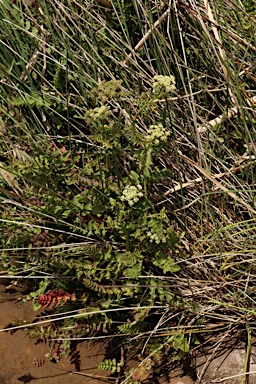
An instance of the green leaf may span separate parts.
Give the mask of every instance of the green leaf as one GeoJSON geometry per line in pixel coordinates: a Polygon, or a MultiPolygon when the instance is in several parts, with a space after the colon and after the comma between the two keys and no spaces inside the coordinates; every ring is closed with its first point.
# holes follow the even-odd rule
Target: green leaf
{"type": "Polygon", "coordinates": [[[174,259],[169,256],[167,258],[163,258],[156,260],[153,261],[153,263],[156,267],[157,266],[162,269],[164,274],[165,274],[168,272],[176,272],[180,270],[180,267],[176,264],[175,263],[174,259]]]}
{"type": "Polygon", "coordinates": [[[1,254],[1,261],[4,268],[8,268],[9,263],[7,261],[7,252],[3,250],[1,254]]]}
{"type": "Polygon", "coordinates": [[[33,301],[32,300],[32,304],[34,311],[40,310],[38,309],[42,308],[41,304],[37,303],[39,302],[33,301]]]}
{"type": "Polygon", "coordinates": [[[74,196],[72,202],[75,206],[81,209],[85,208],[84,207],[84,204],[81,204],[88,201],[88,199],[86,197],[79,194],[79,195],[74,196]]]}
{"type": "Polygon", "coordinates": [[[69,208],[68,210],[66,210],[62,213],[62,217],[65,218],[66,218],[70,215],[71,211],[69,208]]]}
{"type": "Polygon", "coordinates": [[[34,93],[30,96],[31,95],[27,95],[25,96],[27,104],[32,107],[35,106],[38,108],[42,106],[43,104],[43,100],[41,96],[36,93],[34,93]]]}
{"type": "Polygon", "coordinates": [[[70,153],[71,155],[70,151],[67,151],[67,152],[61,155],[60,160],[64,162],[65,162],[69,159],[70,153]]]}
{"type": "Polygon", "coordinates": [[[141,263],[139,263],[135,265],[131,268],[126,268],[123,272],[124,276],[135,279],[137,279],[138,276],[141,272],[141,263]]]}
{"type": "Polygon", "coordinates": [[[91,202],[87,203],[84,207],[84,210],[91,212],[92,208],[92,203],[91,202]]]}
{"type": "Polygon", "coordinates": [[[168,243],[169,243],[173,246],[174,246],[180,241],[180,237],[175,233],[171,227],[170,226],[167,230],[168,239],[168,243]]]}
{"type": "Polygon", "coordinates": [[[131,171],[130,173],[136,184],[139,184],[140,178],[139,174],[138,174],[132,170],[131,171]]]}
{"type": "Polygon", "coordinates": [[[25,102],[24,98],[23,98],[19,96],[20,97],[17,97],[11,100],[10,103],[11,105],[16,106],[20,106],[25,104],[25,102]]]}
{"type": "Polygon", "coordinates": [[[97,204],[93,205],[93,206],[91,210],[92,214],[96,215],[102,212],[103,210],[104,212],[104,206],[100,204],[97,204]]]}
{"type": "Polygon", "coordinates": [[[183,333],[179,333],[179,334],[173,336],[171,340],[172,344],[172,346],[174,349],[178,349],[182,351],[183,352],[188,352],[189,350],[189,345],[183,333]]]}

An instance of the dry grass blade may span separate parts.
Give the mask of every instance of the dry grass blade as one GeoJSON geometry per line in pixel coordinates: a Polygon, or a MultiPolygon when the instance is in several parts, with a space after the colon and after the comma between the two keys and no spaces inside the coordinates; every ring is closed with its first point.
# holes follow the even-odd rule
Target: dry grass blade
{"type": "Polygon", "coordinates": [[[0,164],[0,173],[3,178],[6,182],[15,192],[19,197],[22,192],[22,191],[19,186],[17,182],[10,173],[3,168],[2,167],[1,162],[0,164]]]}
{"type": "MultiPolygon", "coordinates": [[[[123,63],[123,65],[126,65],[127,63],[132,57],[145,43],[153,32],[168,15],[170,13],[170,9],[168,8],[158,19],[147,32],[137,44],[132,51],[126,58],[123,63]]],[[[165,4],[162,5],[165,6],[165,4]]]]}
{"type": "MultiPolygon", "coordinates": [[[[239,108],[236,106],[229,109],[228,110],[226,114],[221,114],[223,115],[219,116],[203,125],[198,127],[197,129],[200,134],[202,134],[206,132],[208,128],[212,128],[221,123],[236,116],[239,112],[239,108]]],[[[255,106],[256,104],[256,96],[253,96],[253,97],[247,100],[247,104],[250,106],[255,106]]]]}
{"type": "MultiPolygon", "coordinates": [[[[43,36],[41,41],[39,43],[39,49],[35,51],[28,63],[27,62],[26,68],[29,73],[32,73],[37,62],[42,52],[44,61],[44,64],[43,69],[41,75],[43,79],[46,69],[46,43],[50,38],[51,36],[49,35],[47,36],[43,36]]],[[[19,78],[23,81],[26,81],[28,77],[27,73],[24,70],[19,78]]]]}
{"type": "Polygon", "coordinates": [[[206,171],[198,164],[184,155],[180,152],[179,153],[182,159],[183,159],[188,163],[192,165],[209,180],[213,183],[220,189],[228,194],[233,199],[244,207],[250,212],[254,214],[256,214],[256,210],[255,210],[247,203],[242,199],[237,196],[221,183],[215,179],[215,177],[210,174],[210,173],[206,171]]]}

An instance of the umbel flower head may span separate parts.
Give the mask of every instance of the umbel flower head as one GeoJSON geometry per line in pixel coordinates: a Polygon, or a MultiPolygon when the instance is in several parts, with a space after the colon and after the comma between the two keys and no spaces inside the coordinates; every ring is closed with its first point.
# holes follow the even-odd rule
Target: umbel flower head
{"type": "Polygon", "coordinates": [[[127,201],[130,206],[134,205],[135,203],[139,201],[140,197],[144,196],[143,195],[142,191],[141,193],[142,187],[139,183],[137,186],[131,185],[133,186],[126,186],[124,190],[123,191],[121,198],[122,201],[127,201]]]}
{"type": "Polygon", "coordinates": [[[91,109],[86,112],[86,117],[94,121],[105,119],[108,117],[111,112],[110,113],[110,108],[107,106],[106,106],[102,105],[104,106],[93,108],[95,109],[91,109]]]}
{"type": "Polygon", "coordinates": [[[174,76],[170,76],[156,75],[158,76],[154,76],[153,80],[154,80],[153,84],[153,88],[154,92],[161,93],[169,93],[174,90],[176,89],[174,76]]]}
{"type": "Polygon", "coordinates": [[[171,133],[167,131],[161,123],[159,123],[155,125],[150,125],[150,128],[148,129],[148,133],[145,137],[147,145],[147,146],[156,145],[156,146],[160,144],[161,143],[166,142],[168,137],[170,134],[171,133]]]}

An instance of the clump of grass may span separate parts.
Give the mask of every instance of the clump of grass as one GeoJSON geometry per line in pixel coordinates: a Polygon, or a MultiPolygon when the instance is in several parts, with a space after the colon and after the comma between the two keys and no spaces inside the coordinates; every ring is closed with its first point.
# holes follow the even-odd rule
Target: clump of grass
{"type": "Polygon", "coordinates": [[[249,325],[254,321],[255,186],[254,173],[255,151],[255,45],[254,18],[237,2],[216,1],[213,8],[203,1],[195,5],[173,1],[173,5],[136,2],[127,3],[111,2],[50,1],[30,4],[24,1],[13,3],[2,0],[0,9],[1,137],[1,178],[0,182],[1,222],[2,275],[12,279],[32,279],[41,283],[26,299],[35,299],[49,290],[61,289],[68,294],[75,293],[77,300],[56,309],[56,321],[61,329],[58,339],[83,339],[100,332],[120,334],[120,324],[126,327],[126,343],[132,342],[136,329],[138,346],[144,353],[153,336],[160,337],[155,350],[173,354],[173,359],[182,357],[196,340],[197,332],[215,331],[221,334],[231,328],[235,330],[246,320],[249,325]]]}

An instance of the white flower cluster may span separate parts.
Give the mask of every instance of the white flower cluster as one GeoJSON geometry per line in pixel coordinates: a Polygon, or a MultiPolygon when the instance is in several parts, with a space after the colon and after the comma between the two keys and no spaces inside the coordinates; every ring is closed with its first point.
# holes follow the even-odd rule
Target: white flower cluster
{"type": "Polygon", "coordinates": [[[162,92],[169,93],[174,90],[175,90],[176,86],[175,85],[175,78],[174,76],[170,76],[156,75],[158,76],[154,76],[153,81],[154,79],[153,88],[154,92],[162,92]]]}
{"type": "Polygon", "coordinates": [[[93,108],[95,109],[88,110],[85,115],[93,119],[94,120],[102,119],[107,117],[110,113],[109,107],[102,105],[104,106],[93,108]]]}
{"type": "Polygon", "coordinates": [[[146,141],[148,145],[159,145],[161,141],[162,142],[166,142],[168,137],[170,134],[170,132],[166,131],[166,130],[161,123],[159,123],[155,125],[151,125],[148,131],[148,135],[145,136],[146,141]]]}
{"type": "Polygon", "coordinates": [[[152,242],[156,242],[154,243],[159,244],[160,242],[165,243],[166,241],[166,237],[162,234],[160,235],[156,233],[152,233],[150,230],[148,233],[147,231],[147,236],[148,236],[150,240],[148,241],[152,242]]]}
{"type": "Polygon", "coordinates": [[[130,206],[134,205],[135,203],[139,201],[140,197],[144,196],[143,195],[142,191],[141,193],[142,187],[139,183],[137,186],[126,186],[121,197],[122,202],[123,201],[127,201],[130,206]]]}

